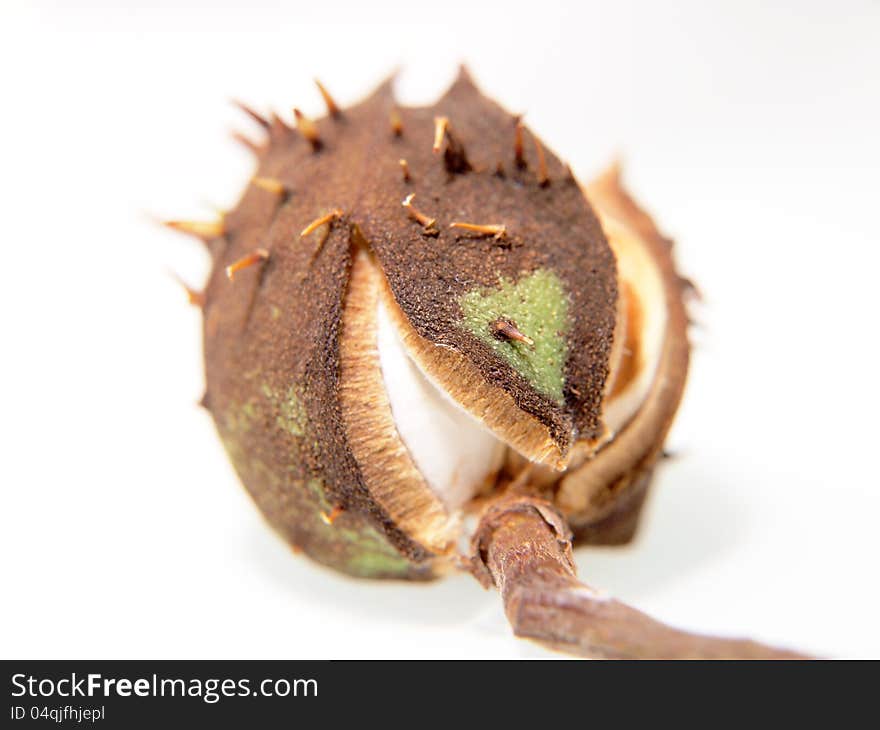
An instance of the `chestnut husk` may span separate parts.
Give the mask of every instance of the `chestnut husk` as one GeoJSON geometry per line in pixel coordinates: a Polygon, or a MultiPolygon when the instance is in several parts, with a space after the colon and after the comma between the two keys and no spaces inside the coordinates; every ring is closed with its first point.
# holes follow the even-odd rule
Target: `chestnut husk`
{"type": "MultiPolygon", "coordinates": [[[[677,272],[670,242],[623,188],[617,165],[583,188],[568,168],[513,116],[481,94],[464,68],[451,88],[431,107],[404,108],[394,100],[391,79],[355,107],[341,109],[321,86],[329,114],[313,122],[297,111],[297,128],[244,108],[265,129],[265,143],[246,142],[257,156],[258,169],[239,202],[218,224],[173,224],[204,239],[213,261],[207,287],[190,298],[203,308],[206,391],[202,404],[209,410],[236,472],[267,520],[296,550],[333,569],[358,577],[425,580],[464,568],[486,586],[498,587],[515,634],[575,654],[598,657],[705,657],[791,658],[799,655],[748,641],[698,636],[670,628],[578,582],[571,556],[572,544],[624,544],[633,538],[650,483],[684,388],[689,363],[686,299],[692,285],[677,272]],[[456,511],[432,494],[404,447],[372,429],[370,411],[389,411],[378,382],[360,371],[374,337],[371,307],[384,300],[408,351],[435,383],[507,444],[508,458],[485,489],[456,511]],[[566,316],[561,361],[543,381],[499,356],[496,347],[462,324],[462,297],[535,274],[547,271],[564,293],[566,316]],[[662,280],[666,323],[655,376],[636,413],[612,434],[603,420],[625,333],[620,273],[607,232],[613,224],[638,241],[662,280]],[[456,549],[463,514],[474,518],[469,556],[456,549]],[[495,225],[449,228],[463,218],[495,225]]],[[[510,317],[486,323],[499,338],[535,344],[510,317]]]]}

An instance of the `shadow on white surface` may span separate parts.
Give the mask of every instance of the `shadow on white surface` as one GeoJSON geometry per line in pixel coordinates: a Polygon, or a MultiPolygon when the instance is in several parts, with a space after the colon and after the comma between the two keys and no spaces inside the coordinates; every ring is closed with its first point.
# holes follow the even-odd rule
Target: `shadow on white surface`
{"type": "Polygon", "coordinates": [[[245,534],[244,557],[279,587],[301,602],[347,610],[364,618],[406,623],[413,625],[454,625],[472,621],[499,599],[492,593],[483,590],[469,575],[456,575],[430,582],[382,581],[352,578],[315,563],[304,555],[295,555],[265,523],[255,521],[245,534]]]}
{"type": "MultiPolygon", "coordinates": [[[[469,575],[454,575],[429,583],[358,580],[339,574],[289,550],[286,544],[262,520],[254,519],[241,533],[243,560],[252,565],[280,593],[289,597],[292,612],[298,604],[310,604],[315,610],[332,610],[362,620],[420,627],[457,627],[493,640],[509,640],[516,655],[525,658],[551,658],[558,655],[529,642],[517,640],[509,630],[497,593],[483,590],[469,575]]],[[[635,545],[621,548],[579,548],[575,554],[581,577],[589,583],[638,604],[682,577],[698,571],[735,547],[743,536],[748,514],[743,504],[736,502],[720,480],[679,466],[667,469],[657,478],[635,545]]]]}
{"type": "Polygon", "coordinates": [[[749,519],[748,508],[718,475],[707,474],[695,464],[688,464],[686,455],[680,460],[661,469],[653,483],[634,543],[626,547],[578,548],[574,553],[580,576],[585,582],[631,600],[647,596],[694,572],[698,571],[735,548],[745,536],[749,519]]]}

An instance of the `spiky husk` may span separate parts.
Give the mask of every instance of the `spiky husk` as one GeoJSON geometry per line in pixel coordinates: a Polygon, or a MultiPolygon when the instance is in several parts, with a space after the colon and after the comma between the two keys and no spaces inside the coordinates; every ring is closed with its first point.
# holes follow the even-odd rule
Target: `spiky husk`
{"type": "MultiPolygon", "coordinates": [[[[540,144],[518,164],[510,141],[521,132],[512,116],[481,95],[464,72],[436,106],[416,109],[399,108],[386,82],[364,103],[294,131],[276,117],[268,123],[269,141],[261,150],[256,179],[224,221],[222,234],[208,238],[214,266],[204,297],[207,404],[237,473],[269,521],[291,544],[326,565],[357,576],[423,579],[442,573],[455,563],[448,544],[405,523],[393,494],[380,495],[352,433],[357,421],[340,351],[345,327],[358,327],[351,296],[353,262],[364,255],[376,269],[415,359],[466,408],[481,412],[487,425],[530,457],[558,470],[566,467],[581,446],[596,447],[604,435],[601,417],[618,310],[616,262],[596,216],[567,168],[540,144]],[[498,308],[535,301],[545,319],[529,323],[530,308],[520,312],[519,328],[529,325],[533,350],[489,337],[480,323],[498,308]],[[448,226],[461,219],[504,223],[504,236],[489,236],[448,226]],[[449,119],[438,156],[430,149],[438,115],[449,119]],[[400,204],[412,192],[427,213],[420,218],[400,204]],[[236,268],[234,282],[225,275],[229,266],[236,268]]],[[[587,540],[626,540],[677,402],[687,365],[687,340],[675,336],[667,363],[680,377],[679,390],[664,392],[651,437],[631,439],[625,458],[607,458],[609,476],[583,500],[576,483],[591,465],[583,464],[559,488],[571,520],[587,540]]],[[[669,249],[620,189],[608,184],[596,189],[601,201],[647,239],[666,273],[674,277],[669,249]]],[[[669,300],[676,326],[683,311],[677,288],[669,300]]]]}

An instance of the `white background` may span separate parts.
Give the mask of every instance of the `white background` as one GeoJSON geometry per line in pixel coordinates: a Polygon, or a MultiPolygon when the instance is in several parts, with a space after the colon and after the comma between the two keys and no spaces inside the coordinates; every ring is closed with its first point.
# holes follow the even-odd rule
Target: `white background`
{"type": "Polygon", "coordinates": [[[497,598],[464,575],[429,586],[349,581],[293,555],[265,525],[235,479],[206,414],[194,406],[202,390],[199,317],[167,270],[199,283],[208,263],[198,243],[153,225],[152,217],[204,217],[236,200],[252,161],[226,134],[233,128],[254,131],[227,101],[236,96],[262,109],[322,111],[311,77],[319,75],[341,102],[353,103],[398,64],[400,97],[408,103],[426,102],[442,91],[464,59],[484,90],[517,112],[585,178],[622,154],[630,184],[677,242],[679,261],[705,291],[688,394],[670,444],[680,457],[662,470],[636,543],[628,549],[580,550],[581,577],[674,624],[701,630],[745,634],[829,656],[880,656],[878,417],[877,271],[880,266],[880,43],[880,3],[626,3],[322,2],[302,4],[151,3],[151,10],[120,3],[3,3],[0,13],[2,242],[2,457],[0,651],[4,657],[553,657],[511,637],[497,598]]]}

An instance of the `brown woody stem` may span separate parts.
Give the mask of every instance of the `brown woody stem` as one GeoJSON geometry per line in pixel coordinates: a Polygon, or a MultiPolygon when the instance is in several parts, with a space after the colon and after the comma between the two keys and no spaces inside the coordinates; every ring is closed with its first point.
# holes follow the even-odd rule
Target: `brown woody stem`
{"type": "Polygon", "coordinates": [[[571,534],[564,519],[548,502],[527,497],[505,497],[484,513],[473,540],[473,567],[476,577],[486,586],[496,585],[502,596],[506,614],[516,636],[534,640],[550,648],[585,657],[631,659],[802,659],[807,656],[743,639],[730,639],[689,633],[672,628],[623,603],[600,593],[577,580],[571,553],[571,534]]]}

